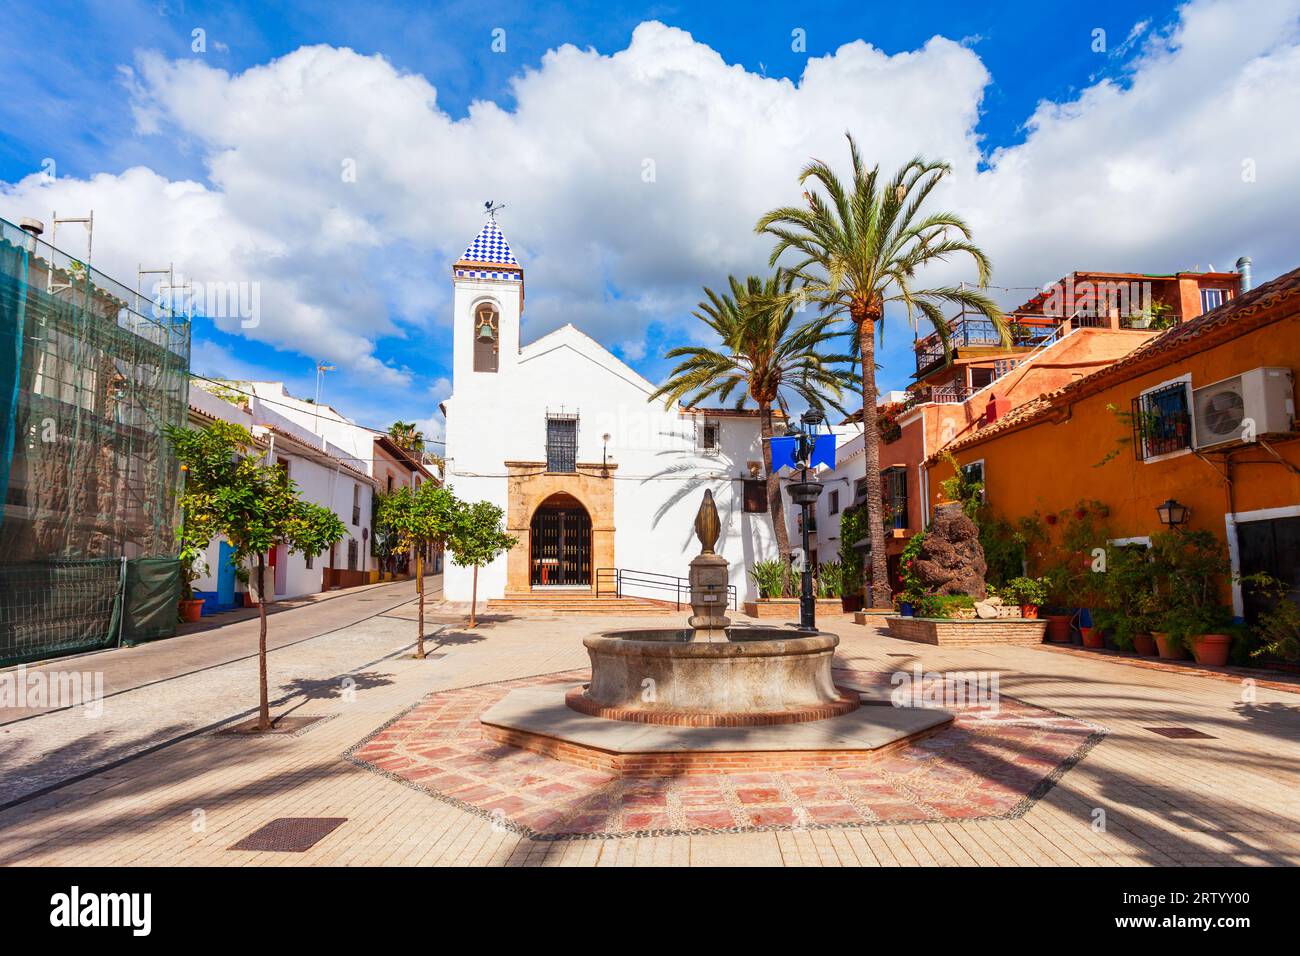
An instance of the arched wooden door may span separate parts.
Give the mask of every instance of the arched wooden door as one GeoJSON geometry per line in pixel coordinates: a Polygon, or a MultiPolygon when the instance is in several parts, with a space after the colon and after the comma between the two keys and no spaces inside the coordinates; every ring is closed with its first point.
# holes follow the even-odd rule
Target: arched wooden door
{"type": "Polygon", "coordinates": [[[571,495],[558,493],[546,499],[536,510],[531,521],[530,532],[531,586],[591,586],[592,537],[590,516],[581,503],[571,495]]]}

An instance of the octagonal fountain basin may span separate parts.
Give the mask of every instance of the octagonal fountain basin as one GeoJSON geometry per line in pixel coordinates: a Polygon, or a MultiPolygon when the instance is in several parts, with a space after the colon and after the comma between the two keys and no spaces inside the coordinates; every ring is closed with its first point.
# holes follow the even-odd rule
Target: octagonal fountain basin
{"type": "Polygon", "coordinates": [[[585,714],[621,720],[689,726],[733,726],[790,723],[818,720],[849,713],[860,705],[858,693],[835,687],[830,669],[838,637],[827,633],[806,634],[783,627],[731,627],[712,633],[716,639],[702,640],[691,629],[641,629],[604,632],[584,639],[593,668],[590,684],[570,691],[566,699],[569,708],[585,714]]]}

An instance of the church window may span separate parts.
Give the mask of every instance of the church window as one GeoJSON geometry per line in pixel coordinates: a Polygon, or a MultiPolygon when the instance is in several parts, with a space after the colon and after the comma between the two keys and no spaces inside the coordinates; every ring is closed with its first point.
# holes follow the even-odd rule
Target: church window
{"type": "Polygon", "coordinates": [[[706,420],[698,424],[698,443],[700,452],[704,454],[717,454],[720,449],[720,425],[718,421],[712,420],[706,420]]]}
{"type": "Polygon", "coordinates": [[[565,413],[548,413],[546,421],[546,455],[548,472],[569,473],[576,472],[576,460],[578,415],[565,413]]]}
{"type": "Polygon", "coordinates": [[[490,303],[483,303],[475,308],[473,333],[474,351],[474,372],[497,372],[500,330],[499,314],[495,306],[490,303]]]}

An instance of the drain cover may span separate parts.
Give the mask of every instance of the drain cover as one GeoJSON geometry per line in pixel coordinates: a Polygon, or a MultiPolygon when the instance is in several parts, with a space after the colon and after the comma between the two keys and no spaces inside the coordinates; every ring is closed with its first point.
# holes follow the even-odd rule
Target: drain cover
{"type": "Polygon", "coordinates": [[[286,852],[305,852],[347,820],[347,818],[278,818],[256,830],[228,849],[235,850],[286,852]]]}
{"type": "Polygon", "coordinates": [[[1217,739],[1210,735],[1189,727],[1147,727],[1148,731],[1173,739],[1217,739]]]}

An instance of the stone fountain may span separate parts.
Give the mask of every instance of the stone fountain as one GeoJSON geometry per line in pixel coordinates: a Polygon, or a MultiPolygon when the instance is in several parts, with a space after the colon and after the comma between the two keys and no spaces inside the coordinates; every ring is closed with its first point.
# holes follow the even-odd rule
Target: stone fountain
{"type": "Polygon", "coordinates": [[[687,629],[647,629],[608,631],[584,639],[592,665],[592,682],[580,693],[569,694],[568,706],[585,714],[623,720],[696,726],[801,722],[821,719],[857,709],[859,695],[837,689],[831,676],[832,659],[840,638],[832,634],[795,631],[789,627],[736,627],[725,615],[729,562],[715,551],[721,526],[711,491],[706,491],[694,523],[702,551],[690,563],[689,578],[692,612],[687,629]]]}
{"type": "Polygon", "coordinates": [[[591,682],[574,686],[537,686],[513,690],[479,718],[487,738],[614,774],[648,776],[674,773],[715,772],[753,767],[853,767],[883,751],[947,725],[953,716],[943,710],[888,706],[889,700],[887,689],[835,684],[832,667],[837,635],[782,627],[736,625],[725,615],[729,564],[715,549],[722,529],[712,494],[706,491],[694,523],[701,550],[689,565],[692,614],[686,628],[652,628],[605,631],[583,639],[591,662],[591,682]]]}

